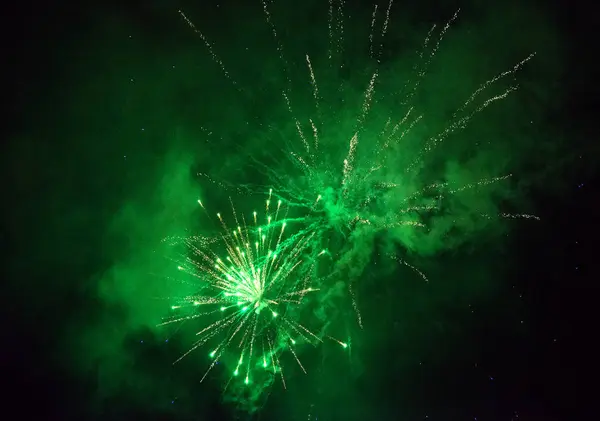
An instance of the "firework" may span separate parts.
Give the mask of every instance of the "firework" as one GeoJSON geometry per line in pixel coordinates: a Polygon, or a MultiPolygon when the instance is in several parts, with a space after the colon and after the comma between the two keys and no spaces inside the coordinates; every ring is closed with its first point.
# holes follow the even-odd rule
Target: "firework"
{"type": "MultiPolygon", "coordinates": [[[[302,308],[309,296],[318,293],[319,289],[315,287],[314,264],[317,258],[325,254],[325,250],[317,252],[311,248],[315,231],[290,229],[288,225],[298,225],[303,218],[288,218],[288,208],[279,200],[275,201],[270,190],[263,212],[254,212],[247,217],[239,215],[232,202],[231,226],[220,213],[216,213],[216,220],[222,229],[221,235],[209,237],[194,236],[184,240],[188,251],[178,263],[178,269],[187,280],[197,287],[197,292],[181,298],[172,307],[173,314],[161,325],[173,324],[193,320],[200,323],[196,342],[176,362],[200,347],[207,348],[211,362],[200,381],[220,362],[232,365],[230,380],[240,377],[246,385],[252,383],[257,371],[280,375],[284,388],[285,382],[280,354],[285,351],[290,353],[300,368],[305,371],[295,348],[304,343],[315,345],[322,342],[323,332],[313,332],[298,321],[302,308]]],[[[331,338],[343,346],[347,344],[331,338]]],[[[203,203],[199,200],[199,205],[204,209],[203,203]]]]}
{"type": "MultiPolygon", "coordinates": [[[[382,65],[386,42],[393,20],[393,0],[374,8],[369,16],[368,53],[371,61],[358,73],[368,70],[358,85],[358,76],[348,81],[341,75],[349,70],[343,56],[354,55],[355,51],[345,51],[346,15],[343,0],[329,0],[327,10],[328,47],[325,61],[307,53],[302,56],[305,69],[302,81],[297,81],[278,28],[276,16],[271,10],[273,2],[261,1],[266,23],[274,41],[274,53],[282,68],[281,104],[289,119],[259,136],[270,139],[275,154],[280,149],[281,154],[267,161],[250,156],[250,160],[290,207],[301,208],[310,213],[310,228],[316,241],[326,244],[336,257],[333,271],[347,283],[358,321],[362,327],[352,283],[368,263],[375,234],[384,232],[407,248],[430,250],[430,243],[440,247],[453,247],[457,243],[446,239],[451,232],[474,229],[474,219],[482,226],[492,218],[538,218],[533,215],[499,211],[493,198],[473,206],[464,198],[508,181],[513,175],[505,172],[462,173],[458,171],[452,174],[430,170],[439,157],[435,153],[446,141],[468,127],[475,117],[518,90],[513,76],[535,55],[530,54],[514,65],[483,82],[454,109],[442,124],[429,124],[436,116],[418,102],[419,94],[446,35],[458,16],[458,10],[440,29],[435,24],[427,33],[408,77],[400,90],[385,85],[386,68],[382,65]],[[311,106],[296,100],[299,86],[310,91],[311,106]],[[454,206],[463,199],[468,205],[454,206]]],[[[200,35],[211,56],[226,78],[239,87],[205,36],[180,12],[189,26],[200,35]]],[[[239,191],[241,185],[211,180],[223,187],[232,187],[239,191]]],[[[425,275],[403,259],[398,259],[425,280],[425,275]]],[[[246,184],[243,188],[251,190],[262,187],[246,184]]]]}
{"type": "MultiPolygon", "coordinates": [[[[364,90],[362,102],[358,104],[356,120],[348,134],[346,152],[335,160],[325,151],[327,138],[339,142],[339,136],[324,136],[322,132],[336,130],[326,126],[339,121],[337,108],[330,108],[332,115],[327,121],[308,119],[315,138],[313,144],[307,141],[303,126],[293,112],[288,95],[284,94],[289,111],[297,129],[298,146],[286,155],[302,174],[298,177],[281,176],[279,171],[269,169],[268,174],[274,184],[296,203],[314,208],[316,202],[325,217],[323,222],[327,227],[353,229],[357,224],[366,225],[373,229],[386,229],[402,226],[426,228],[422,215],[439,210],[444,197],[505,180],[513,174],[484,178],[464,184],[442,181],[419,186],[418,178],[427,156],[452,134],[465,128],[473,117],[495,102],[503,99],[517,89],[516,85],[510,86],[499,94],[477,101],[495,82],[513,75],[535,55],[530,55],[509,69],[484,82],[455,112],[442,130],[421,141],[422,147],[415,153],[402,147],[402,143],[426,120],[426,113],[417,113],[412,101],[448,29],[458,16],[457,11],[436,36],[435,25],[431,28],[418,55],[421,60],[414,65],[414,78],[406,82],[402,104],[401,118],[393,118],[401,111],[395,107],[381,126],[367,123],[376,96],[379,71],[376,66],[364,90]],[[408,159],[399,160],[398,156],[405,155],[411,153],[408,159]],[[403,163],[403,170],[394,169],[399,163],[403,163]]],[[[378,64],[389,24],[392,1],[389,1],[380,35],[381,42],[378,48],[373,46],[377,12],[376,5],[372,18],[370,40],[370,53],[378,64]]],[[[310,59],[307,54],[308,71],[314,89],[315,109],[319,110],[317,81],[310,59]]],[[[534,216],[501,213],[493,216],[530,218],[534,216]]],[[[379,108],[378,115],[386,111],[379,108]]],[[[485,218],[493,215],[481,214],[485,218]]]]}
{"type": "MultiPolygon", "coordinates": [[[[427,227],[427,215],[442,210],[444,200],[451,196],[507,180],[513,174],[502,174],[476,179],[467,183],[444,180],[426,182],[421,174],[428,156],[448,138],[468,126],[472,119],[491,105],[507,97],[517,89],[516,83],[511,83],[498,94],[485,95],[498,81],[507,80],[533,58],[531,54],[509,69],[498,74],[483,83],[457,108],[441,130],[419,139],[420,147],[407,149],[404,145],[420,127],[427,124],[427,113],[418,111],[414,101],[447,32],[458,17],[458,10],[440,30],[435,24],[427,34],[413,67],[411,76],[395,99],[399,106],[391,107],[378,106],[378,92],[382,91],[385,97],[391,97],[382,82],[379,68],[386,38],[392,22],[393,0],[382,7],[375,6],[370,18],[369,51],[373,66],[359,101],[353,104],[346,100],[342,106],[324,94],[326,90],[320,89],[318,74],[326,71],[316,68],[309,54],[305,54],[306,74],[312,90],[314,114],[295,112],[289,64],[268,2],[262,1],[265,19],[272,33],[278,57],[285,72],[285,85],[282,90],[283,105],[287,108],[296,140],[285,139],[284,159],[275,165],[255,162],[266,175],[269,181],[291,205],[304,207],[322,216],[321,228],[349,232],[360,226],[371,231],[396,228],[421,229],[427,227]],[[354,121],[349,124],[346,115],[353,106],[356,111],[354,121]],[[296,172],[290,171],[290,163],[296,172]],[[372,112],[377,105],[377,113],[372,112]]],[[[329,67],[341,69],[343,65],[344,41],[344,1],[329,0],[328,15],[329,46],[328,53],[329,67]]],[[[184,14],[180,12],[190,27],[199,34],[226,78],[231,79],[230,74],[205,37],[184,14]]],[[[486,213],[475,210],[474,214],[483,217],[535,218],[528,214],[486,213]]],[[[350,96],[342,82],[334,92],[333,96],[350,96]]],[[[335,85],[335,76],[327,80],[327,85],[335,85]]],[[[281,144],[283,139],[272,138],[274,144],[281,144]]]]}

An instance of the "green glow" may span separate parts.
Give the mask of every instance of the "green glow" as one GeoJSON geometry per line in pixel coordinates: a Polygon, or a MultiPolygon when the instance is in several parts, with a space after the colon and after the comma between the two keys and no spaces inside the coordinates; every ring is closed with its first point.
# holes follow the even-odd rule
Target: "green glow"
{"type": "MultiPolygon", "coordinates": [[[[267,367],[267,354],[275,373],[292,358],[279,360],[278,356],[285,351],[301,357],[301,348],[290,335],[296,336],[299,345],[322,342],[326,333],[307,333],[302,326],[320,322],[330,325],[325,308],[339,282],[344,289],[360,277],[369,264],[379,235],[392,252],[398,243],[411,252],[433,252],[438,248],[453,247],[457,242],[446,238],[456,228],[474,231],[468,224],[478,216],[497,213],[495,198],[469,202],[461,200],[459,193],[502,181],[503,174],[486,178],[487,171],[460,172],[465,149],[446,159],[444,150],[436,155],[436,151],[452,135],[456,138],[475,115],[510,92],[499,89],[498,98],[477,91],[472,104],[468,92],[464,106],[433,111],[433,122],[429,110],[411,96],[397,97],[395,93],[417,91],[447,27],[435,30],[423,52],[424,61],[409,65],[418,71],[404,88],[396,85],[396,67],[392,59],[379,68],[376,51],[370,64],[343,78],[338,76],[336,59],[322,60],[306,57],[310,69],[299,81],[285,80],[292,88],[314,89],[314,102],[304,107],[291,96],[282,107],[287,119],[271,121],[267,129],[255,128],[245,132],[243,142],[250,154],[256,145],[274,156],[269,163],[258,162],[260,176],[277,189],[269,189],[268,198],[260,201],[260,212],[234,209],[230,218],[217,213],[220,233],[212,236],[202,245],[194,244],[181,276],[199,283],[194,306],[203,308],[190,311],[189,320],[199,323],[196,339],[218,349],[229,374],[240,349],[245,360],[240,357],[234,376],[241,370],[244,383],[267,384],[257,378],[256,366],[267,367]],[[436,115],[452,115],[450,121],[435,121],[436,115]],[[456,217],[451,206],[457,209],[472,209],[456,217]],[[315,256],[324,256],[327,264],[315,263],[315,256]],[[214,264],[215,253],[224,256],[227,266],[218,258],[214,264]],[[313,306],[304,305],[312,298],[313,306]]],[[[241,189],[257,192],[253,179],[241,179],[241,189]]],[[[348,291],[356,316],[356,322],[362,327],[361,316],[352,291],[348,291]]],[[[285,56],[278,39],[277,58],[285,56]]],[[[351,340],[349,334],[348,343],[334,340],[346,350],[351,340]]],[[[247,160],[257,162],[261,157],[258,153],[247,160]]],[[[506,75],[513,75],[522,62],[506,75]]],[[[281,90],[287,95],[288,85],[281,90]]]]}
{"type": "MultiPolygon", "coordinates": [[[[191,244],[194,271],[185,272],[193,282],[199,282],[199,292],[184,300],[189,305],[175,306],[191,312],[190,316],[195,320],[203,320],[203,314],[214,318],[199,326],[196,340],[214,344],[209,356],[213,361],[202,378],[219,362],[230,365],[233,352],[238,354],[233,377],[244,372],[244,383],[249,384],[255,370],[261,373],[269,366],[267,359],[277,361],[279,354],[298,344],[291,336],[300,334],[307,344],[318,345],[323,340],[296,319],[296,310],[307,298],[320,290],[311,286],[313,268],[320,253],[313,249],[314,232],[297,223],[293,225],[280,218],[289,212],[283,200],[279,200],[272,217],[256,219],[269,220],[270,226],[241,224],[235,231],[227,230],[227,219],[220,214],[219,220],[226,234],[214,234],[222,242],[220,250],[213,240],[191,244]],[[224,258],[196,259],[196,256],[208,256],[218,252],[228,253],[224,258]],[[231,263],[226,265],[222,262],[227,261],[231,263]],[[252,241],[255,236],[258,241],[252,241]]],[[[232,212],[239,222],[255,219],[239,217],[240,213],[233,207],[232,212]]],[[[179,314],[165,323],[178,322],[187,318],[179,314]]],[[[299,366],[304,370],[298,356],[299,349],[292,351],[299,366]]],[[[274,371],[283,375],[282,368],[271,363],[274,371]]]]}

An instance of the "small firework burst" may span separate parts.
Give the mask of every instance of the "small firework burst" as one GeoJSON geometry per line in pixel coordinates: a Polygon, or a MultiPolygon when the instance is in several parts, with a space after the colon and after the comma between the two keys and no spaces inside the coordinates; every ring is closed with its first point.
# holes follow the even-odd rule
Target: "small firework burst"
{"type": "MultiPolygon", "coordinates": [[[[290,229],[288,225],[298,225],[303,218],[287,218],[287,208],[280,199],[274,204],[272,189],[265,203],[264,212],[253,212],[248,219],[238,213],[232,202],[232,221],[236,225],[229,225],[220,213],[215,214],[222,229],[221,234],[208,240],[204,237],[193,237],[185,241],[187,253],[178,263],[178,269],[187,280],[198,287],[196,292],[179,299],[172,307],[173,314],[160,325],[165,325],[195,320],[201,324],[195,343],[176,362],[200,347],[206,347],[211,361],[201,380],[220,362],[231,365],[231,380],[238,377],[247,385],[252,383],[257,371],[280,375],[284,388],[285,382],[280,354],[288,350],[301,369],[305,371],[295,348],[302,343],[316,345],[324,340],[322,332],[314,332],[299,321],[306,299],[320,290],[314,286],[314,263],[325,251],[317,252],[312,248],[315,231],[290,229]]],[[[345,343],[333,339],[345,348],[345,343]]],[[[198,201],[203,210],[203,203],[198,201]]]]}

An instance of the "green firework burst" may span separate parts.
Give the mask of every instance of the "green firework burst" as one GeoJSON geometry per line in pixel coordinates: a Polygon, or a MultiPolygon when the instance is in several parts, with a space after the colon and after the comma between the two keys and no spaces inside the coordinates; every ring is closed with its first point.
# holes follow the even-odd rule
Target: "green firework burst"
{"type": "MultiPolygon", "coordinates": [[[[376,5],[369,20],[368,61],[364,68],[350,71],[360,76],[343,77],[348,70],[345,58],[356,51],[344,51],[347,17],[343,1],[331,0],[323,10],[327,17],[328,37],[325,58],[308,51],[299,63],[298,56],[290,60],[271,2],[262,1],[266,25],[270,28],[284,79],[281,89],[281,106],[288,119],[253,135],[271,145],[280,145],[267,160],[252,159],[253,163],[289,204],[307,209],[320,220],[315,225],[321,232],[332,231],[350,239],[371,237],[376,233],[384,232],[410,249],[429,249],[432,242],[450,247],[462,240],[450,241],[446,239],[454,232],[464,232],[485,226],[491,218],[537,218],[531,214],[512,213],[500,210],[496,199],[486,200],[495,184],[508,183],[513,174],[505,170],[470,171],[457,164],[461,157],[446,157],[440,149],[447,141],[467,128],[476,116],[513,94],[519,88],[514,75],[536,55],[531,53],[506,70],[493,75],[445,112],[444,120],[440,121],[439,112],[420,100],[420,94],[445,37],[458,17],[458,11],[442,26],[433,25],[427,34],[400,88],[397,84],[397,67],[387,68],[381,62],[393,23],[394,5],[390,0],[381,8],[376,5]],[[484,199],[475,207],[473,197],[483,192],[484,199]]],[[[218,55],[209,40],[184,13],[180,12],[186,22],[200,37],[225,76],[237,89],[241,89],[233,74],[218,55]]],[[[354,247],[354,241],[337,241],[345,245],[334,253],[341,256],[354,247]]],[[[478,141],[472,148],[480,148],[478,141]]]]}
{"type": "MultiPolygon", "coordinates": [[[[284,352],[289,352],[300,368],[306,372],[295,348],[304,344],[318,345],[326,337],[322,331],[312,331],[299,321],[303,308],[313,295],[318,294],[314,268],[317,258],[326,254],[326,250],[315,251],[313,246],[314,230],[297,229],[292,225],[301,225],[303,218],[287,218],[288,209],[281,200],[274,201],[270,190],[263,212],[253,212],[247,217],[238,213],[232,202],[231,226],[220,213],[215,214],[222,229],[220,236],[192,237],[184,241],[188,253],[178,262],[178,268],[186,282],[196,286],[197,292],[180,298],[172,307],[173,313],[161,325],[175,324],[194,320],[199,324],[196,341],[177,361],[200,347],[207,349],[211,361],[201,380],[220,362],[230,369],[229,382],[238,378],[247,385],[253,384],[253,379],[279,375],[285,388],[284,368],[279,356],[284,352]]],[[[345,348],[346,343],[327,336],[345,348]]],[[[203,203],[199,200],[200,206],[204,209],[203,203]]]]}
{"type": "MultiPolygon", "coordinates": [[[[276,16],[271,12],[272,2],[262,2],[267,25],[275,41],[274,57],[280,60],[284,78],[279,95],[285,120],[275,120],[244,137],[248,161],[258,168],[266,184],[275,186],[279,199],[310,214],[303,235],[311,235],[315,243],[326,243],[330,236],[337,241],[328,243],[336,258],[332,268],[348,289],[360,327],[362,323],[352,284],[371,260],[375,234],[384,233],[394,246],[399,243],[407,249],[427,251],[457,246],[449,237],[456,231],[474,231],[492,218],[537,218],[532,215],[500,211],[496,198],[488,193],[486,199],[478,201],[471,197],[499,183],[507,182],[512,175],[503,167],[498,170],[470,171],[463,156],[447,158],[440,149],[469,126],[474,118],[517,91],[515,75],[534,55],[527,55],[507,70],[493,75],[470,92],[449,111],[435,112],[427,102],[419,102],[419,93],[426,81],[429,70],[451,25],[457,18],[457,12],[441,29],[434,25],[426,36],[402,89],[391,83],[396,69],[385,69],[381,62],[383,48],[392,20],[392,0],[381,11],[375,7],[371,21],[371,33],[368,40],[370,61],[364,70],[346,69],[344,61],[344,2],[331,0],[328,11],[329,47],[325,59],[319,59],[310,51],[299,60],[288,60],[286,48],[276,26],[276,16]],[[254,157],[259,141],[264,154],[254,157]],[[308,93],[309,101],[302,101],[302,92],[308,93]],[[345,79],[342,74],[349,71],[354,75],[345,79]]],[[[235,317],[245,324],[235,335],[254,338],[253,328],[267,311],[259,289],[249,287],[242,304],[230,303],[232,310],[261,308],[253,320],[243,314],[235,317]]],[[[185,21],[201,39],[225,77],[238,92],[243,89],[209,40],[181,11],[185,21]]],[[[233,364],[232,371],[240,376],[250,354],[257,355],[255,345],[242,350],[233,364]]],[[[280,325],[269,334],[285,349],[290,348],[289,334],[279,334],[290,326],[280,325]]],[[[262,186],[216,181],[218,185],[236,190],[254,191],[262,186]]],[[[394,249],[390,257],[413,269],[425,281],[425,274],[396,255],[394,249]]],[[[257,363],[244,368],[248,372],[261,363],[260,357],[255,357],[257,363]]],[[[218,357],[220,348],[215,347],[213,357],[218,357]]],[[[302,296],[309,298],[314,291],[308,291],[302,296]]],[[[480,148],[479,142],[468,147],[480,148]]],[[[212,175],[201,174],[213,181],[212,175]]],[[[273,370],[281,365],[273,362],[273,370]]],[[[234,331],[222,329],[228,335],[234,331]]]]}

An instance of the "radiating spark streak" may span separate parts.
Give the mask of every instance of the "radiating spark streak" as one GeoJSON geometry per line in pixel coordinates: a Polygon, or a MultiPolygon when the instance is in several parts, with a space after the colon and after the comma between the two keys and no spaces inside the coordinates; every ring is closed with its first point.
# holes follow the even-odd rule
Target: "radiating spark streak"
{"type": "Polygon", "coordinates": [[[375,71],[372,76],[366,91],[365,92],[365,97],[361,111],[361,114],[359,120],[359,126],[363,124],[366,117],[370,109],[373,97],[374,89],[376,80],[378,76],[378,71],[375,71]]]}
{"type": "Polygon", "coordinates": [[[437,41],[435,46],[432,50],[430,54],[429,60],[430,60],[435,56],[446,33],[450,27],[457,18],[460,11],[460,9],[458,9],[446,24],[440,33],[440,34],[437,41]]]}
{"type": "Polygon", "coordinates": [[[369,38],[369,54],[372,59],[373,57],[373,47],[374,29],[376,18],[377,8],[378,10],[378,6],[379,5],[375,4],[373,14],[372,13],[371,28],[369,38]]]}
{"type": "Polygon", "coordinates": [[[317,127],[315,125],[312,119],[308,120],[310,121],[313,131],[314,143],[315,150],[318,151],[319,145],[319,139],[317,127]]]}
{"type": "Polygon", "coordinates": [[[518,63],[511,69],[505,71],[501,73],[489,80],[485,82],[475,91],[473,93],[465,103],[454,113],[453,117],[456,117],[457,114],[461,112],[483,91],[488,87],[497,81],[506,76],[516,73],[520,68],[534,57],[536,53],[533,53],[518,63]]]}
{"type": "Polygon", "coordinates": [[[219,56],[214,52],[212,44],[208,40],[204,34],[198,29],[184,13],[182,10],[178,10],[178,12],[188,25],[201,39],[204,43],[209,52],[214,62],[218,64],[226,78],[237,88],[237,83],[230,75],[219,56]]]}
{"type": "Polygon", "coordinates": [[[169,245],[175,245],[185,243],[191,240],[196,243],[206,246],[217,243],[220,239],[212,237],[194,236],[167,236],[160,241],[166,243],[169,245]]]}
{"type": "Polygon", "coordinates": [[[387,132],[388,129],[391,123],[391,117],[388,117],[388,118],[379,136],[380,139],[384,137],[387,132]]]}
{"type": "Polygon", "coordinates": [[[276,366],[279,370],[282,383],[284,389],[287,389],[285,381],[284,373],[283,368],[280,363],[278,356],[275,353],[275,360],[277,365],[276,366]]]}
{"type": "Polygon", "coordinates": [[[306,55],[306,59],[310,74],[311,82],[311,84],[313,88],[313,94],[317,111],[319,110],[319,94],[318,87],[313,69],[310,59],[309,55],[307,53],[306,55]]]}
{"type": "Polygon", "coordinates": [[[431,38],[431,36],[433,32],[437,26],[436,24],[433,24],[425,38],[423,44],[422,48],[419,52],[418,54],[420,58],[423,58],[424,51],[425,51],[431,38]]]}
{"type": "MultiPolygon", "coordinates": [[[[287,108],[291,116],[294,121],[297,132],[307,153],[310,153],[310,146],[305,136],[301,126],[300,122],[294,114],[289,96],[285,91],[282,94],[286,103],[287,108]]],[[[295,158],[302,163],[305,160],[301,160],[299,156],[295,158]]]]}
{"type": "Polygon", "coordinates": [[[214,311],[205,313],[196,314],[178,318],[171,320],[166,321],[157,325],[158,326],[164,326],[169,324],[181,322],[183,321],[195,319],[204,316],[214,313],[216,313],[217,310],[214,311]]]}
{"type": "Polygon", "coordinates": [[[422,151],[415,159],[412,164],[407,167],[406,171],[408,172],[413,170],[422,159],[424,153],[429,152],[435,147],[445,140],[448,136],[458,130],[465,128],[474,115],[478,114],[494,102],[506,98],[510,93],[515,91],[517,88],[513,86],[508,88],[505,92],[488,99],[481,105],[469,114],[468,115],[456,120],[452,123],[439,134],[429,139],[426,143],[422,151]]]}
{"type": "Polygon", "coordinates": [[[407,128],[401,134],[396,141],[397,142],[402,139],[404,138],[404,136],[408,134],[412,129],[423,117],[423,115],[419,115],[418,117],[413,120],[407,128]]]}
{"type": "Polygon", "coordinates": [[[285,91],[289,93],[291,86],[291,81],[289,73],[289,67],[287,61],[284,56],[283,44],[282,44],[277,32],[275,25],[272,20],[270,12],[268,8],[266,0],[262,0],[263,10],[265,14],[266,20],[271,30],[274,39],[276,43],[276,47],[278,54],[279,58],[283,64],[285,75],[287,82],[287,86],[285,91]]]}
{"type": "Polygon", "coordinates": [[[302,370],[306,375],[307,373],[304,367],[300,361],[296,353],[293,348],[294,347],[291,347],[289,348],[295,359],[302,370]]]}
{"type": "MultiPolygon", "coordinates": [[[[541,218],[535,215],[527,214],[517,214],[501,213],[497,215],[502,218],[517,219],[528,219],[541,220],[541,218]]],[[[486,215],[481,215],[484,216],[488,216],[486,215]]]]}
{"type": "Polygon", "coordinates": [[[198,172],[197,175],[204,178],[205,179],[216,186],[217,186],[222,189],[228,191],[232,191],[232,190],[239,194],[243,194],[244,190],[239,187],[241,186],[228,183],[227,183],[221,180],[216,180],[207,174],[206,173],[198,172]]]}
{"type": "MultiPolygon", "coordinates": [[[[382,153],[385,148],[386,150],[389,145],[389,141],[393,139],[398,129],[405,124],[413,109],[412,105],[408,110],[404,116],[398,123],[394,125],[390,134],[385,140],[381,148],[377,151],[378,155],[382,153]]],[[[389,124],[389,119],[387,124],[386,122],[386,128],[389,124]]]]}
{"type": "Polygon", "coordinates": [[[317,336],[312,332],[302,325],[298,323],[294,323],[290,321],[288,323],[297,331],[299,332],[298,328],[299,329],[300,329],[315,339],[319,342],[322,342],[322,339],[317,336]]]}
{"type": "Polygon", "coordinates": [[[421,277],[425,282],[429,282],[429,280],[424,273],[417,268],[410,264],[404,260],[394,255],[388,255],[394,260],[395,260],[411,269],[421,277]]]}
{"type": "Polygon", "coordinates": [[[437,206],[429,205],[427,206],[411,206],[398,211],[399,214],[407,213],[411,212],[426,211],[437,209],[437,206]]]}
{"type": "MultiPolygon", "coordinates": [[[[338,37],[337,52],[340,57],[343,52],[344,28],[344,9],[343,11],[345,0],[338,0],[338,6],[337,10],[338,14],[337,26],[338,32],[338,37]]],[[[344,67],[343,66],[343,61],[340,61],[340,68],[344,67]]]]}
{"type": "Polygon", "coordinates": [[[346,348],[348,347],[348,344],[339,340],[340,339],[335,338],[331,336],[327,335],[326,337],[331,340],[337,343],[343,347],[346,348]]]}
{"type": "MultiPolygon", "coordinates": [[[[302,332],[293,325],[295,324],[289,323],[289,326],[294,333],[300,338],[305,341],[310,343],[311,342],[309,338],[302,332]]],[[[290,337],[290,341],[294,344],[297,342],[290,337]]]]}
{"type": "Polygon", "coordinates": [[[377,62],[380,63],[381,56],[383,51],[383,45],[385,37],[388,27],[390,19],[390,13],[393,2],[393,0],[390,0],[386,11],[386,15],[383,26],[381,34],[381,39],[380,46],[378,54],[377,62]]]}
{"type": "MultiPolygon", "coordinates": [[[[363,325],[361,313],[357,303],[356,297],[354,292],[352,288],[352,282],[350,282],[348,286],[348,287],[352,302],[352,305],[356,315],[358,323],[360,328],[363,329],[363,325]]],[[[330,338],[343,345],[342,342],[330,337],[330,338]]]]}
{"type": "Polygon", "coordinates": [[[333,0],[329,0],[328,15],[328,33],[329,39],[328,58],[331,63],[332,58],[333,38],[333,0]]]}
{"type": "MultiPolygon", "coordinates": [[[[238,324],[232,335],[227,339],[224,345],[225,346],[219,345],[219,348],[223,349],[227,347],[240,330],[244,325],[243,321],[242,323],[238,324]]],[[[218,355],[210,365],[201,379],[200,382],[204,382],[203,381],[211,370],[215,366],[219,359],[221,354],[218,355]]],[[[248,319],[246,318],[245,317],[244,321],[248,319]]]]}
{"type": "Polygon", "coordinates": [[[449,191],[449,193],[454,194],[466,190],[487,185],[500,181],[505,180],[513,176],[509,173],[508,175],[486,179],[483,179],[476,182],[467,184],[449,191]]]}
{"type": "Polygon", "coordinates": [[[250,348],[248,361],[246,373],[246,379],[248,379],[252,359],[253,351],[254,344],[256,336],[256,329],[257,323],[255,322],[253,326],[252,339],[250,343],[250,348]]]}
{"type": "Polygon", "coordinates": [[[425,228],[428,226],[418,221],[395,221],[387,224],[383,224],[382,227],[387,229],[399,226],[412,226],[425,228]]]}
{"type": "MultiPolygon", "coordinates": [[[[431,51],[424,63],[419,66],[419,62],[413,67],[413,71],[417,72],[417,80],[413,85],[412,89],[408,94],[404,103],[409,103],[415,95],[422,80],[425,76],[432,60],[435,56],[443,39],[445,34],[451,25],[456,19],[460,10],[459,8],[452,17],[446,24],[438,36],[436,44],[431,51]]],[[[418,54],[420,59],[422,59],[427,48],[432,35],[437,25],[433,24],[425,39],[422,47],[418,54]]]]}
{"type": "Polygon", "coordinates": [[[390,0],[386,11],[386,16],[383,27],[382,32],[382,37],[384,37],[385,36],[387,32],[388,26],[390,19],[390,13],[393,2],[393,0],[390,0]]]}
{"type": "Polygon", "coordinates": [[[296,120],[296,125],[297,131],[300,137],[305,148],[307,153],[311,152],[310,151],[310,146],[304,134],[300,125],[299,121],[296,120]]]}
{"type": "Polygon", "coordinates": [[[356,132],[352,138],[351,138],[349,146],[349,150],[346,159],[344,160],[342,186],[344,186],[347,184],[353,168],[352,164],[354,159],[355,154],[356,146],[358,142],[358,135],[356,132]]]}

